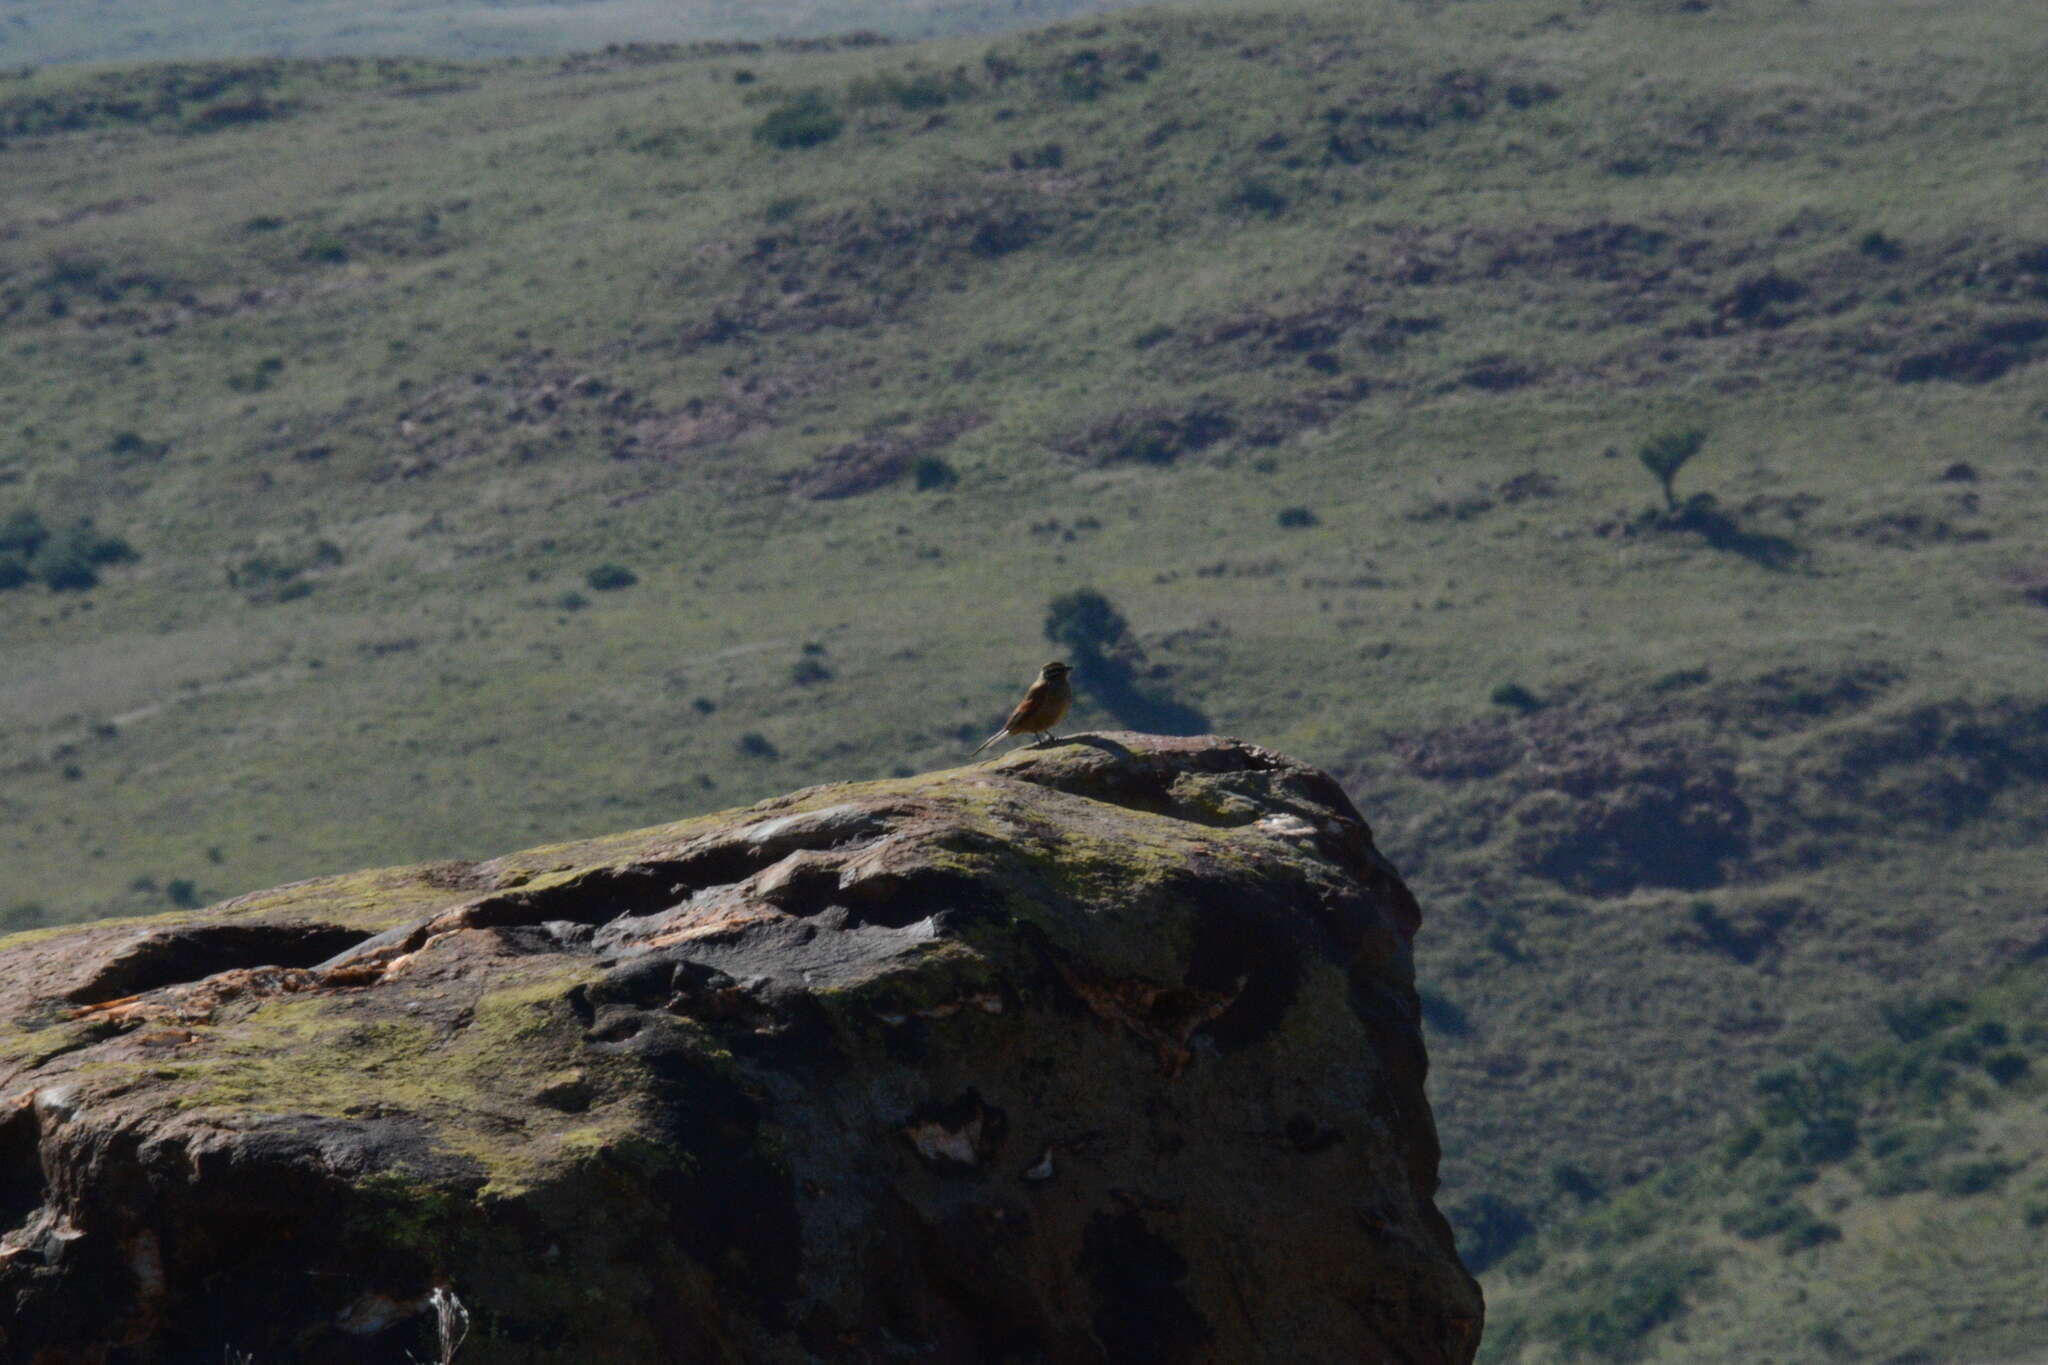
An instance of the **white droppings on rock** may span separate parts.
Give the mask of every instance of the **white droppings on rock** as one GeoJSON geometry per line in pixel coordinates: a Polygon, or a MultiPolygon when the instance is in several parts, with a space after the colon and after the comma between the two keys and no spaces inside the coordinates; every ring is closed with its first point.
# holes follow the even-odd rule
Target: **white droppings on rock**
{"type": "Polygon", "coordinates": [[[740,836],[751,845],[764,846],[789,838],[825,838],[836,842],[876,832],[881,820],[871,809],[859,803],[843,803],[823,808],[769,819],[747,828],[740,836]]]}
{"type": "Polygon", "coordinates": [[[1048,1145],[1039,1161],[1021,1173],[1021,1179],[1030,1182],[1041,1182],[1051,1179],[1054,1173],[1054,1156],[1052,1147],[1048,1145]]]}
{"type": "Polygon", "coordinates": [[[68,1085],[40,1087],[33,1095],[33,1106],[39,1120],[52,1124],[64,1122],[77,1114],[78,1102],[75,1088],[68,1085]]]}
{"type": "Polygon", "coordinates": [[[1257,821],[1255,827],[1272,836],[1284,838],[1314,838],[1318,833],[1316,826],[1298,815],[1283,812],[1267,815],[1257,821]]]}
{"type": "Polygon", "coordinates": [[[935,1122],[912,1125],[904,1131],[920,1155],[930,1161],[951,1163],[967,1167],[979,1166],[978,1146],[982,1130],[981,1117],[977,1115],[958,1130],[950,1130],[935,1122]]]}

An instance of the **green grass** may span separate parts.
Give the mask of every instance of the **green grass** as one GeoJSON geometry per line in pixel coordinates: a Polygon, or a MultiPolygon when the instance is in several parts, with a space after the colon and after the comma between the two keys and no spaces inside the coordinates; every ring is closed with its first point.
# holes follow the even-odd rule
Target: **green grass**
{"type": "Polygon", "coordinates": [[[987,0],[780,0],[735,4],[714,0],[656,3],[651,0],[557,0],[513,6],[488,0],[386,0],[367,4],[354,0],[131,0],[112,11],[85,11],[57,0],[19,0],[0,34],[0,64],[23,64],[214,58],[223,56],[405,54],[477,59],[588,49],[614,43],[709,41],[743,42],[859,31],[914,38],[1015,28],[1114,6],[1083,0],[1032,0],[1000,4],[987,0]]]}
{"type": "MultiPolygon", "coordinates": [[[[0,83],[9,197],[0,263],[0,507],[122,538],[139,554],[88,592],[0,589],[0,926],[164,910],[174,881],[206,900],[324,871],[491,852],[671,819],[814,783],[950,765],[993,727],[1052,648],[1040,634],[1052,598],[1092,587],[1131,623],[1125,692],[1083,676],[1074,725],[1177,714],[1325,763],[1346,781],[1429,911],[1418,961],[1444,1030],[1431,1039],[1451,1208],[1488,1196],[1537,1210],[1562,1159],[1609,1189],[1700,1154],[1757,1072],[1887,1037],[1871,1000],[1960,992],[2034,944],[2043,830],[2042,546],[2048,219],[2037,192],[2042,36],[2002,6],[1904,10],[1869,0],[1569,11],[1511,0],[1485,7],[1136,13],[1029,35],[897,49],[635,50],[481,65],[370,61],[41,72],[0,83]],[[1666,500],[1635,452],[1661,432],[1708,433],[1675,482],[1735,528],[1645,516],[1666,500]],[[845,120],[830,142],[777,150],[754,130],[805,91],[845,120]],[[259,120],[206,112],[261,99],[259,120]]],[[[1685,1320],[1742,1341],[1750,1292],[1724,1289],[1685,1320]]],[[[1800,1254],[1848,1256],[1862,1215],[1813,1206],[1844,1238],[1800,1254]]]]}
{"type": "Polygon", "coordinates": [[[1492,1320],[1483,1360],[1743,1361],[1760,1359],[2007,1358],[2038,1343],[2048,1313],[2032,1292],[2040,1227],[2048,1223],[2048,1127],[2037,1069],[2048,1048],[2038,963],[1964,999],[1920,1030],[1900,1029],[1901,1000],[1881,1011],[1892,1039],[1847,1059],[1833,1053],[1757,1077],[1748,1110],[1731,1109],[1724,1139],[1708,1153],[1582,1208],[1559,1196],[1536,1219],[1544,1228],[1505,1258],[1488,1282],[1492,1320]]]}

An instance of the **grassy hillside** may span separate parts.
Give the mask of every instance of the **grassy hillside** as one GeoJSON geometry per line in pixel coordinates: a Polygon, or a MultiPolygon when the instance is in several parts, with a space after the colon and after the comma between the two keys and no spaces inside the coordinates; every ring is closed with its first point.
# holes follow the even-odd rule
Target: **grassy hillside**
{"type": "Polygon", "coordinates": [[[267,56],[404,55],[473,59],[560,52],[630,41],[753,41],[864,30],[911,38],[1018,28],[1117,7],[1102,0],[695,0],[539,0],[515,4],[502,0],[134,0],[89,6],[58,0],[14,0],[0,20],[0,65],[267,56]]]}
{"type": "MultiPolygon", "coordinates": [[[[2048,210],[2038,195],[2045,35],[2003,5],[1741,4],[1147,12],[992,41],[748,51],[646,47],[476,67],[393,59],[34,73],[1,83],[0,512],[21,585],[0,591],[0,913],[10,926],[157,909],[365,863],[460,857],[676,817],[804,784],[949,764],[990,730],[1044,657],[1051,600],[1093,588],[1129,625],[1099,633],[1076,723],[1204,726],[1253,737],[1338,770],[1433,913],[1421,948],[1451,1207],[1526,1322],[1578,1267],[1522,1230],[1564,1217],[1553,1168],[1568,1160],[1609,1200],[1705,1154],[1749,1119],[1755,1075],[1894,1039],[1879,1005],[1970,991],[2048,941],[2038,846],[2047,825],[2048,210]],[[1667,496],[1637,454],[1703,433],[1667,496]]],[[[1674,1287],[1687,1310],[1579,1350],[1747,1360],[1786,1283],[1729,1272],[1674,1287]]],[[[1941,1260],[1904,1258],[1935,1359],[2006,1350],[2018,1330],[1970,1310],[1941,1260]]],[[[1847,1256],[1899,1209],[1843,1176],[1843,1240],[1792,1257],[1847,1256]]],[[[2011,1189],[2042,1174],[2025,1087],[1993,1086],[2013,1124],[2011,1189]]],[[[1699,1254],[1772,1261],[1731,1237],[1699,1254]]],[[[1532,1328],[1500,1350],[1563,1351],[1532,1328]]]]}
{"type": "Polygon", "coordinates": [[[1610,1190],[1582,1165],[1566,1159],[1551,1167],[1542,1233],[1525,1239],[1488,1279],[1492,1314],[1482,1360],[1642,1359],[1647,1360],[2038,1360],[2043,1335],[2038,1248],[2048,1221],[2048,1106],[2040,1069],[2048,1054],[2047,972],[2038,956],[1974,995],[1899,999],[1884,1009],[1885,1040],[1851,1057],[1827,1050],[1753,1078],[1754,1100],[1719,1145],[1696,1159],[1670,1165],[1630,1188],[1610,1190]]]}

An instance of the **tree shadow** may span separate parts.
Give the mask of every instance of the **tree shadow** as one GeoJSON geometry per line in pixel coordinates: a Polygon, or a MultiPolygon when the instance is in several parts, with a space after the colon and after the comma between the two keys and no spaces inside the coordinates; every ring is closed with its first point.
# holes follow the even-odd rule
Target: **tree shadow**
{"type": "Polygon", "coordinates": [[[1696,494],[1676,511],[1658,519],[1661,529],[1692,532],[1700,535],[1714,549],[1736,554],[1768,570],[1785,572],[1805,557],[1803,548],[1785,537],[1747,530],[1732,516],[1720,509],[1710,494],[1696,494]]]}
{"type": "Polygon", "coordinates": [[[1117,758],[1130,758],[1134,756],[1129,748],[1115,741],[1099,735],[1085,733],[1062,737],[1049,747],[1077,746],[1095,748],[1117,758]]]}
{"type": "Polygon", "coordinates": [[[1208,733],[1210,720],[1201,710],[1163,694],[1140,689],[1128,665],[1090,651],[1081,654],[1076,672],[1090,696],[1126,728],[1157,734],[1188,735],[1208,733]]]}

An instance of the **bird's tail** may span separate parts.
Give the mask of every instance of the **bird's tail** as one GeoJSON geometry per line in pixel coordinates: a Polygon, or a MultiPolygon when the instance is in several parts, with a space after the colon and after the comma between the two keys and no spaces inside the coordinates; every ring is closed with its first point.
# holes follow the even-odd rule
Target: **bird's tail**
{"type": "Polygon", "coordinates": [[[987,739],[971,753],[970,757],[976,756],[991,745],[1003,738],[1009,733],[1008,728],[1001,728],[987,739]]]}

